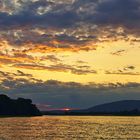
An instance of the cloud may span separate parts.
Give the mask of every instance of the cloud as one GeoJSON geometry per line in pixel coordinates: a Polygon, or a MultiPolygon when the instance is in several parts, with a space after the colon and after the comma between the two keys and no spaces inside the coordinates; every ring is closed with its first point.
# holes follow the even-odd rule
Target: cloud
{"type": "Polygon", "coordinates": [[[96,22],[100,24],[115,25],[120,25],[129,28],[136,28],[137,26],[139,27],[138,21],[139,23],[140,21],[139,10],[140,2],[137,0],[113,0],[115,1],[109,0],[105,0],[98,5],[96,9],[96,13],[97,13],[95,17],[94,16],[95,22],[96,22]]]}
{"type": "Polygon", "coordinates": [[[33,65],[38,64],[38,65],[44,61],[55,63],[61,62],[62,60],[58,58],[57,57],[57,56],[50,54],[51,55],[47,54],[49,55],[34,56],[29,54],[27,54],[22,51],[13,49],[13,50],[9,52],[11,53],[7,53],[5,49],[5,53],[3,50],[3,54],[1,51],[0,56],[0,64],[3,65],[9,65],[13,64],[12,65],[20,63],[29,63],[33,65]]]}
{"type": "Polygon", "coordinates": [[[48,105],[52,107],[50,108],[62,108],[66,107],[79,108],[84,108],[89,107],[94,105],[112,101],[127,99],[138,99],[140,98],[139,93],[140,87],[140,83],[136,83],[132,82],[124,84],[120,83],[115,83],[101,84],[91,83],[83,84],[75,82],[65,82],[54,80],[49,80],[45,81],[39,80],[35,78],[30,74],[17,70],[19,71],[13,72],[15,73],[10,72],[0,71],[0,82],[1,80],[0,89],[0,94],[6,94],[11,97],[14,98],[21,97],[26,98],[30,98],[34,101],[33,102],[37,104],[41,107],[47,104],[48,105]]]}
{"type": "Polygon", "coordinates": [[[76,63],[81,64],[86,64],[87,62],[81,60],[77,60],[79,61],[76,61],[76,63]]]}
{"type": "MultiPolygon", "coordinates": [[[[65,28],[73,26],[75,22],[78,18],[78,16],[72,11],[68,11],[66,7],[63,8],[63,10],[58,9],[59,7],[60,9],[60,4],[56,5],[55,2],[53,3],[42,0],[43,1],[31,2],[23,4],[22,3],[23,7],[22,10],[16,13],[14,11],[13,14],[10,14],[6,12],[1,12],[0,15],[1,21],[1,25],[0,23],[1,28],[9,29],[22,27],[35,26],[47,27],[60,28],[65,28]],[[38,11],[39,9],[37,8],[41,8],[45,7],[46,8],[51,5],[55,5],[53,9],[48,12],[42,13],[44,14],[39,14],[38,11]],[[56,11],[58,10],[58,12],[56,11]]],[[[66,6],[63,4],[61,4],[61,6],[66,6]]]]}
{"type": "Polygon", "coordinates": [[[117,50],[119,51],[111,52],[112,55],[121,56],[123,55],[121,54],[123,54],[127,51],[125,50],[117,50]]]}
{"type": "Polygon", "coordinates": [[[52,107],[58,108],[62,107],[83,108],[89,107],[94,105],[111,101],[126,99],[136,99],[140,98],[139,94],[140,84],[138,83],[131,83],[123,84],[119,83],[99,84],[95,84],[93,83],[85,85],[79,83],[71,82],[64,82],[52,80],[45,81],[45,82],[41,81],[35,82],[23,79],[17,79],[13,80],[7,79],[1,83],[1,93],[3,93],[7,94],[12,97],[19,97],[29,98],[33,99],[34,102],[40,104],[48,104],[52,107]]]}
{"type": "Polygon", "coordinates": [[[90,0],[76,0],[74,1],[70,0],[66,2],[62,0],[58,1],[57,0],[51,1],[47,0],[33,1],[32,0],[26,1],[19,0],[21,1],[12,2],[8,0],[4,1],[1,1],[2,7],[0,13],[0,30],[1,34],[0,37],[4,40],[8,41],[9,45],[15,46],[20,49],[19,46],[25,46],[25,52],[38,50],[38,51],[42,52],[58,50],[69,50],[67,51],[78,50],[76,51],[84,50],[86,51],[93,50],[97,47],[95,44],[105,40],[109,40],[112,39],[116,40],[121,38],[125,40],[129,38],[129,34],[135,35],[135,37],[139,36],[140,9],[139,11],[140,2],[137,0],[94,0],[96,1],[90,0]],[[54,49],[48,49],[52,47],[54,49]]]}
{"type": "Polygon", "coordinates": [[[41,57],[41,61],[48,60],[52,62],[56,62],[54,63],[58,62],[61,62],[61,60],[54,55],[46,55],[48,56],[41,57]]]}
{"type": "Polygon", "coordinates": [[[11,54],[4,53],[0,53],[0,64],[4,65],[13,64],[25,62],[26,62],[30,63],[28,62],[33,63],[37,60],[35,58],[30,55],[29,55],[22,53],[18,52],[14,52],[14,53],[13,55],[11,51],[11,54]]]}
{"type": "Polygon", "coordinates": [[[125,67],[124,68],[125,71],[130,70],[134,70],[135,68],[135,66],[130,65],[125,67]]]}
{"type": "MultiPolygon", "coordinates": [[[[37,79],[31,74],[22,72],[23,69],[36,70],[44,70],[58,72],[65,72],[80,75],[93,74],[97,74],[97,70],[92,68],[85,63],[85,60],[77,60],[77,65],[65,63],[56,55],[58,52],[62,54],[66,51],[74,52],[95,50],[101,43],[121,40],[132,43],[139,43],[140,29],[140,0],[13,0],[15,1],[7,0],[0,0],[0,67],[4,69],[4,65],[9,68],[13,67],[19,70],[15,72],[0,71],[0,79],[1,83],[0,85],[1,93],[8,94],[13,97],[17,96],[29,98],[32,98],[34,102],[41,104],[47,104],[59,107],[64,107],[66,106],[82,108],[91,106],[97,104],[115,100],[126,99],[136,99],[140,98],[139,91],[140,88],[139,83],[129,83],[125,84],[117,83],[115,84],[111,83],[106,85],[104,84],[90,84],[84,85],[79,83],[55,81],[54,80],[44,81],[37,79]]],[[[140,75],[136,70],[136,67],[131,64],[116,70],[108,70],[104,72],[107,74],[132,75],[140,75]]],[[[123,48],[111,54],[119,56],[126,52],[123,48]]]]}
{"type": "Polygon", "coordinates": [[[136,67],[132,65],[129,65],[122,68],[123,69],[113,70],[107,70],[106,69],[105,74],[112,74],[125,75],[135,75],[133,76],[138,75],[140,75],[140,72],[137,72],[135,71],[136,67]]]}
{"type": "Polygon", "coordinates": [[[25,73],[22,71],[18,70],[14,73],[8,72],[0,71],[0,79],[10,79],[8,78],[13,79],[18,77],[23,78],[29,78],[27,79],[33,78],[32,74],[25,73]]]}
{"type": "Polygon", "coordinates": [[[124,72],[117,70],[119,71],[105,71],[105,74],[111,74],[124,75],[135,75],[133,76],[137,75],[140,75],[140,73],[138,72],[124,72]]]}
{"type": "Polygon", "coordinates": [[[14,67],[27,69],[36,70],[46,70],[50,71],[63,72],[72,72],[70,73],[80,75],[93,74],[97,74],[97,71],[95,70],[93,70],[89,67],[91,66],[87,66],[83,65],[81,66],[69,65],[61,63],[50,65],[49,66],[34,64],[25,64],[19,63],[12,66],[14,67]]]}
{"type": "Polygon", "coordinates": [[[32,77],[32,74],[27,74],[19,70],[17,70],[17,72],[16,76],[23,76],[32,77]]]}

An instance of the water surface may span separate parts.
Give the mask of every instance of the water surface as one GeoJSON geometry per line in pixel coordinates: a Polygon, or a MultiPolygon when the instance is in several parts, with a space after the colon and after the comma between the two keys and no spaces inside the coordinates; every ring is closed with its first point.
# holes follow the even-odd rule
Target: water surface
{"type": "Polygon", "coordinates": [[[124,117],[94,116],[44,116],[40,117],[36,117],[10,118],[0,118],[0,140],[113,140],[133,140],[137,139],[140,140],[140,117],[124,117]]]}

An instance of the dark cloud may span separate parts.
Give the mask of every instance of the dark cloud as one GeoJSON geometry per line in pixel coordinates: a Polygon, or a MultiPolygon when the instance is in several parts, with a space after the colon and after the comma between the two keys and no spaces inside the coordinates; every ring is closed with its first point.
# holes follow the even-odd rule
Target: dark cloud
{"type": "Polygon", "coordinates": [[[11,97],[13,98],[22,97],[27,98],[31,98],[34,102],[35,103],[39,104],[39,106],[46,104],[52,107],[57,108],[71,107],[74,108],[84,108],[89,107],[94,105],[112,101],[127,99],[139,99],[140,97],[139,95],[140,85],[139,83],[125,83],[127,84],[117,83],[100,84],[90,83],[84,84],[73,82],[64,82],[53,80],[44,81],[36,79],[30,74],[18,70],[15,73],[0,71],[0,78],[1,82],[0,87],[0,93],[2,94],[6,94],[11,97]]]}
{"type": "Polygon", "coordinates": [[[54,0],[54,1],[45,0],[35,1],[23,1],[21,0],[15,3],[11,1],[7,0],[6,2],[1,1],[2,5],[4,5],[0,13],[0,24],[1,38],[7,40],[10,44],[19,46],[27,44],[38,45],[44,45],[52,47],[63,47],[67,48],[80,47],[89,43],[90,42],[98,42],[103,41],[103,37],[107,36],[106,37],[106,41],[108,39],[116,39],[120,37],[125,40],[128,39],[128,34],[139,35],[140,15],[140,9],[139,11],[140,3],[138,0],[95,0],[76,0],[74,1],[70,0],[66,2],[62,0],[58,1],[54,0]],[[60,42],[57,45],[51,42],[50,40],[54,40],[60,42]],[[35,32],[35,28],[44,32],[45,33],[39,33],[35,32]],[[118,28],[122,28],[122,32],[118,32],[118,28]]]}
{"type": "Polygon", "coordinates": [[[25,5],[28,7],[24,9],[23,10],[18,12],[19,13],[10,14],[6,12],[1,12],[0,15],[0,19],[1,19],[0,23],[0,27],[3,29],[15,29],[29,27],[43,27],[48,28],[46,27],[61,28],[65,28],[69,27],[74,26],[74,25],[78,19],[78,18],[77,14],[72,11],[65,10],[65,7],[64,10],[56,12],[53,10],[43,14],[38,14],[36,10],[37,10],[37,8],[43,5],[44,5],[45,2],[47,6],[47,2],[43,1],[41,2],[33,2],[32,5],[25,5]]]}
{"type": "MultiPolygon", "coordinates": [[[[17,30],[12,30],[14,31],[10,31],[7,33],[2,33],[1,36],[2,38],[6,38],[8,42],[10,42],[11,45],[20,46],[24,46],[28,44],[28,47],[31,47],[31,44],[36,45],[42,45],[55,48],[57,47],[62,48],[66,48],[71,46],[72,45],[80,45],[82,46],[86,44],[89,40],[88,38],[82,39],[81,41],[81,37],[76,37],[73,35],[68,35],[64,33],[59,35],[55,34],[53,35],[45,33],[44,34],[40,34],[38,30],[38,32],[34,30],[30,31],[31,30],[25,30],[21,31],[17,30]]],[[[82,38],[84,38],[83,36],[82,38]]]]}
{"type": "Polygon", "coordinates": [[[117,26],[119,25],[124,26],[130,28],[135,28],[137,25],[139,28],[140,17],[139,12],[140,14],[139,6],[140,8],[140,1],[136,0],[112,0],[103,0],[96,8],[96,13],[94,19],[93,17],[93,22],[99,24],[114,25],[112,26],[117,25],[117,26]]]}
{"type": "Polygon", "coordinates": [[[62,107],[83,108],[89,107],[98,104],[111,101],[126,99],[136,99],[140,98],[139,94],[140,84],[138,83],[129,83],[125,84],[117,83],[115,84],[111,83],[106,85],[104,84],[90,84],[84,85],[79,83],[71,82],[62,82],[53,80],[45,81],[46,82],[41,81],[35,82],[23,79],[18,79],[14,80],[6,79],[1,84],[1,93],[3,93],[7,94],[12,97],[19,97],[29,98],[33,99],[34,102],[40,104],[48,104],[52,106],[57,108],[62,107]]]}

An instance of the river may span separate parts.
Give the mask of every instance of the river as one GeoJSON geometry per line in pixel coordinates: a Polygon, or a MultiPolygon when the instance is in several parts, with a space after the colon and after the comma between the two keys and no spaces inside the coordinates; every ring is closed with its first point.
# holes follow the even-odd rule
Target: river
{"type": "Polygon", "coordinates": [[[22,117],[4,118],[0,118],[0,140],[133,140],[137,139],[140,140],[140,117],[128,117],[100,116],[43,116],[41,117],[22,117]]]}

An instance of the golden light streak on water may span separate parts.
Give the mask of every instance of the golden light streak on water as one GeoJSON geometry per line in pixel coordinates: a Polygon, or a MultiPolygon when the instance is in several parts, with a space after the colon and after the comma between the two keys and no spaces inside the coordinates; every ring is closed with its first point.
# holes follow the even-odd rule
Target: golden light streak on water
{"type": "Polygon", "coordinates": [[[111,117],[107,116],[103,117],[99,116],[44,116],[42,117],[34,117],[12,118],[0,118],[0,140],[113,140],[131,140],[140,139],[140,117],[115,117],[111,116],[111,117]]]}

